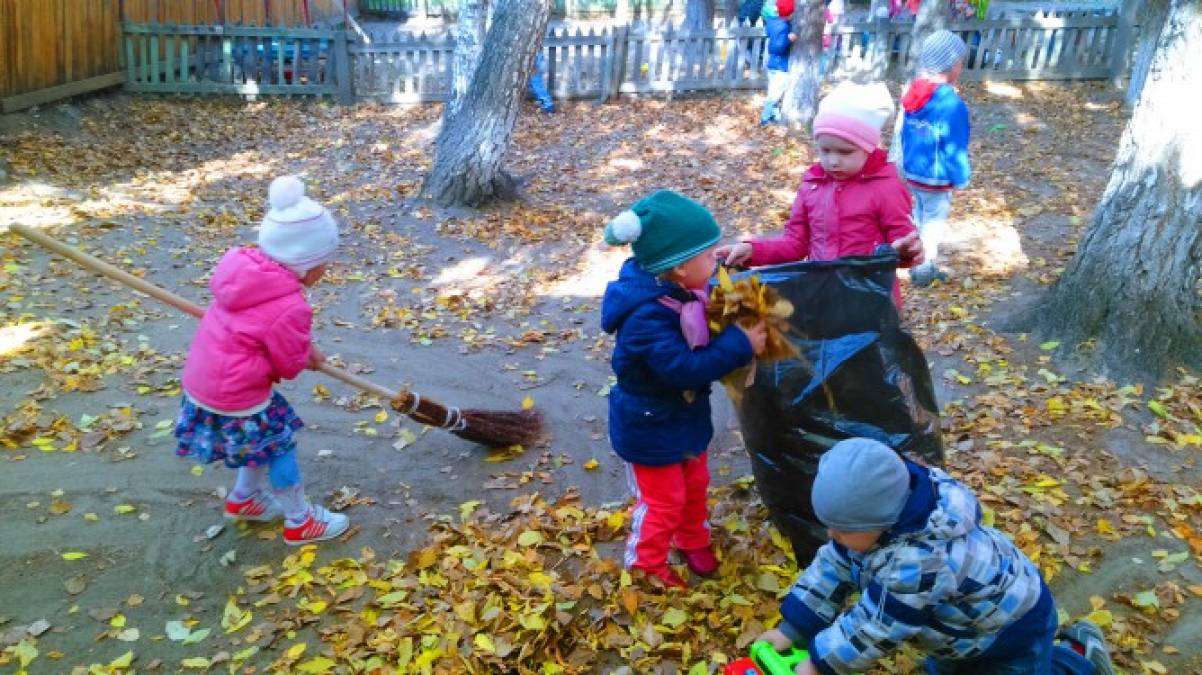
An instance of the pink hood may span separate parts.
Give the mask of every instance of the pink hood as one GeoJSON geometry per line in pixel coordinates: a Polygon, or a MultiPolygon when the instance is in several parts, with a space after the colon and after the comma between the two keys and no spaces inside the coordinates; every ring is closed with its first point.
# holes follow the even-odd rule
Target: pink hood
{"type": "MultiPolygon", "coordinates": [[[[804,175],[783,234],[777,237],[749,240],[754,250],[749,265],[758,266],[807,260],[832,260],[843,257],[872,255],[878,245],[891,243],[916,231],[911,218],[912,196],[899,178],[895,166],[887,162],[884,152],[878,149],[871,152],[860,174],[843,181],[836,180],[824,172],[820,164],[813,165],[804,175]]],[[[895,286],[894,293],[900,305],[900,290],[895,286]]],[[[909,267],[912,261],[902,261],[902,267],[909,267]]]]}
{"type": "Polygon", "coordinates": [[[183,374],[183,389],[196,401],[209,408],[232,411],[250,408],[270,399],[274,382],[293,378],[306,367],[311,346],[312,311],[303,294],[303,287],[294,273],[266,256],[260,249],[234,248],[227,252],[214,271],[210,284],[214,299],[201,321],[189,351],[183,374]]]}

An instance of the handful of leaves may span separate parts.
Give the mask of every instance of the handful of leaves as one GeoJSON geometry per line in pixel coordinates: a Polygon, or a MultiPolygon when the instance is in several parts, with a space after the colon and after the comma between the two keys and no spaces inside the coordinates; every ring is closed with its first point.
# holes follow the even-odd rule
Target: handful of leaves
{"type": "Polygon", "coordinates": [[[707,309],[707,317],[711,335],[716,335],[733,323],[750,328],[763,320],[767,329],[767,337],[764,351],[756,359],[767,362],[797,357],[799,353],[797,349],[785,336],[791,330],[787,321],[794,311],[792,304],[780,296],[775,289],[762,283],[758,276],[751,275],[733,282],[724,266],[718,272],[718,285],[712,290],[707,309]]]}

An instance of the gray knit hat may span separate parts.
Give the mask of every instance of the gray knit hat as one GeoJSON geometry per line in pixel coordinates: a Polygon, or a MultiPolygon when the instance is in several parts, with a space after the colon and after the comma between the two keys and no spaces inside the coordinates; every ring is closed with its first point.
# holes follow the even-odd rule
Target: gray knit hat
{"type": "Polygon", "coordinates": [[[853,438],[838,442],[820,458],[818,472],[812,488],[812,505],[819,520],[829,528],[849,532],[886,530],[895,524],[910,494],[910,482],[909,473],[901,457],[893,450],[880,442],[865,438],[853,438]]]}
{"type": "Polygon", "coordinates": [[[935,74],[941,74],[949,71],[965,58],[968,52],[968,46],[958,35],[947,30],[939,30],[930,35],[922,42],[919,59],[920,69],[926,73],[935,74]]]}

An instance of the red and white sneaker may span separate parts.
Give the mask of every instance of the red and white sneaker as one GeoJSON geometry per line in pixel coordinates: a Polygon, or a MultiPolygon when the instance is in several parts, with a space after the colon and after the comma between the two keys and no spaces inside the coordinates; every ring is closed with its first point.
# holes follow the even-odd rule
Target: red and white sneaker
{"type": "Polygon", "coordinates": [[[269,494],[263,491],[258,491],[243,501],[237,501],[227,498],[225,502],[224,517],[234,521],[259,522],[269,522],[283,518],[284,514],[277,501],[269,494]]]}
{"type": "Polygon", "coordinates": [[[312,505],[306,519],[299,525],[291,526],[286,523],[284,530],[284,541],[290,545],[299,545],[336,538],[346,532],[349,527],[349,519],[344,515],[331,512],[320,505],[312,505]]]}

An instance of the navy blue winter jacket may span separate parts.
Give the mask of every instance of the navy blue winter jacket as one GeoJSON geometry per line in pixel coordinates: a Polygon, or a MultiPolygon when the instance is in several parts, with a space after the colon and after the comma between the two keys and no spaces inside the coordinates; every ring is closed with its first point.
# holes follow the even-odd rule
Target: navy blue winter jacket
{"type": "Polygon", "coordinates": [[[767,50],[769,55],[766,65],[767,70],[787,71],[789,66],[789,54],[792,44],[788,37],[791,29],[790,20],[777,17],[765,18],[765,31],[767,38],[767,50]]]}
{"type": "Polygon", "coordinates": [[[664,295],[683,301],[697,301],[681,287],[645,272],[632,257],[624,263],[618,279],[608,284],[602,303],[602,328],[617,335],[611,364],[618,380],[609,395],[609,435],[615,452],[627,462],[655,466],[674,464],[705,452],[713,434],[710,403],[710,383],[751,361],[754,351],[742,330],[730,326],[704,347],[690,349],[680,328],[680,314],[658,302],[664,295]]]}

